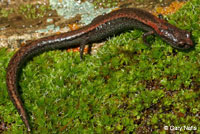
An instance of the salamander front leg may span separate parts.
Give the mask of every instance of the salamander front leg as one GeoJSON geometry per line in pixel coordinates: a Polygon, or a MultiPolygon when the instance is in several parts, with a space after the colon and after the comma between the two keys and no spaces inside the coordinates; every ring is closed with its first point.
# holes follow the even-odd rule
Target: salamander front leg
{"type": "Polygon", "coordinates": [[[158,14],[158,18],[162,20],[168,21],[167,18],[162,15],[164,14],[158,14]]]}
{"type": "Polygon", "coordinates": [[[165,17],[161,14],[158,14],[158,18],[163,20],[164,18],[165,17]]]}
{"type": "Polygon", "coordinates": [[[154,31],[150,31],[148,32],[143,34],[143,41],[145,44],[146,45],[149,47],[151,46],[147,40],[147,36],[155,34],[154,33],[154,31]]]}

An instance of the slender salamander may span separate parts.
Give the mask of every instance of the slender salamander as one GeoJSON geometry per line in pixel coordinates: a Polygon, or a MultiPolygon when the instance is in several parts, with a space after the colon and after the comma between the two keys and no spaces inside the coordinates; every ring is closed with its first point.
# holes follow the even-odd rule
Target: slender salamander
{"type": "Polygon", "coordinates": [[[22,66],[25,62],[34,56],[40,53],[47,51],[58,49],[64,49],[78,47],[80,46],[80,53],[81,59],[83,56],[83,52],[86,44],[89,46],[89,51],[91,51],[92,43],[99,42],[109,37],[126,31],[132,29],[140,29],[147,32],[143,34],[143,40],[145,44],[150,45],[145,38],[149,35],[157,35],[159,36],[173,47],[179,49],[188,49],[194,46],[191,39],[191,35],[189,32],[180,29],[170,24],[164,20],[155,16],[144,10],[135,8],[124,8],[107,14],[96,17],[90,24],[83,27],[77,30],[42,38],[29,43],[19,49],[14,55],[11,59],[8,65],[6,78],[7,88],[10,97],[26,127],[29,132],[31,129],[25,109],[21,100],[19,96],[18,89],[18,76],[22,66]]]}

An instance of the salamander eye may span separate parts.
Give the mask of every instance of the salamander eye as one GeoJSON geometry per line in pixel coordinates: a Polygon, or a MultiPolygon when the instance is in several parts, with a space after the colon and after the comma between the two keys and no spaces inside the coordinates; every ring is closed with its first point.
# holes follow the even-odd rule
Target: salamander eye
{"type": "Polygon", "coordinates": [[[186,38],[190,38],[190,34],[187,33],[186,36],[186,38]]]}

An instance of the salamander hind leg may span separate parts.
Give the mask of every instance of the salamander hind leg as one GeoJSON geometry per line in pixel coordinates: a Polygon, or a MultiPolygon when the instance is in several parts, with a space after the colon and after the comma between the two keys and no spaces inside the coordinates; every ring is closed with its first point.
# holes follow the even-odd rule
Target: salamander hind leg
{"type": "MultiPolygon", "coordinates": [[[[83,55],[85,47],[88,42],[88,38],[87,38],[83,40],[81,40],[80,47],[80,57],[82,61],[83,59],[83,55]]],[[[89,44],[89,49],[87,50],[91,51],[92,50],[88,50],[91,49],[89,44]]]]}
{"type": "Polygon", "coordinates": [[[154,31],[150,31],[148,32],[143,34],[143,41],[145,44],[146,45],[149,47],[152,45],[147,41],[147,36],[155,34],[154,33],[154,31]]]}
{"type": "Polygon", "coordinates": [[[88,47],[88,54],[92,55],[91,54],[92,48],[92,44],[89,44],[88,47]]]}
{"type": "Polygon", "coordinates": [[[81,44],[80,47],[80,59],[83,60],[83,55],[85,47],[85,44],[81,44]]]}

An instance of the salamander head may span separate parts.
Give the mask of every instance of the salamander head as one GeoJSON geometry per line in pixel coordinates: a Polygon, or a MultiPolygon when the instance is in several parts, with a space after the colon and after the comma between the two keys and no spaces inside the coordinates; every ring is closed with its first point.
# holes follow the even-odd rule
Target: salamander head
{"type": "Polygon", "coordinates": [[[179,29],[175,27],[176,28],[170,29],[172,28],[164,29],[160,29],[160,36],[164,38],[163,39],[173,47],[179,49],[188,49],[194,46],[194,45],[191,39],[191,33],[184,30],[179,29]]]}

